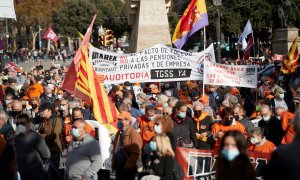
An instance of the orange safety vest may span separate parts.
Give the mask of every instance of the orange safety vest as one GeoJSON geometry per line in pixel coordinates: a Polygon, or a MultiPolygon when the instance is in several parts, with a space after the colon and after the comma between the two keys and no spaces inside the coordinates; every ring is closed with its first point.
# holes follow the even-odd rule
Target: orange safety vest
{"type": "Polygon", "coordinates": [[[251,143],[248,146],[248,151],[252,152],[265,153],[271,153],[275,150],[276,146],[270,141],[266,140],[266,141],[263,145],[257,146],[259,145],[255,145],[251,143]]]}
{"type": "Polygon", "coordinates": [[[145,115],[142,116],[137,118],[138,124],[139,122],[140,129],[140,133],[143,141],[143,145],[144,145],[150,142],[153,137],[155,136],[154,125],[155,125],[155,121],[151,121],[147,120],[145,115]]]}
{"type": "MultiPolygon", "coordinates": [[[[218,132],[220,132],[220,131],[225,133],[225,132],[233,130],[237,130],[241,132],[241,133],[245,135],[245,138],[247,138],[247,133],[245,128],[240,122],[236,121],[235,120],[236,125],[228,126],[223,126],[221,122],[217,123],[214,123],[212,127],[212,131],[211,129],[212,134],[214,134],[218,132]]],[[[214,145],[214,148],[218,148],[220,145],[220,140],[222,139],[217,139],[214,145]]]]}
{"type": "Polygon", "coordinates": [[[292,121],[294,118],[294,114],[290,112],[286,111],[281,114],[281,123],[282,127],[285,132],[285,134],[283,138],[281,143],[284,144],[290,143],[293,142],[295,135],[294,124],[293,126],[292,121]]]}

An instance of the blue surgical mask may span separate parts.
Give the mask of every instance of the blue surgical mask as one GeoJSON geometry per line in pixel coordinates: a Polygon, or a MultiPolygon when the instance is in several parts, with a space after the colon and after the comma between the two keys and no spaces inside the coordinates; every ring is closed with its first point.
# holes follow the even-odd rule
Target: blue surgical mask
{"type": "Polygon", "coordinates": [[[186,112],[181,112],[177,114],[178,117],[182,119],[184,119],[186,116],[186,112]]]}
{"type": "Polygon", "coordinates": [[[140,105],[142,104],[140,100],[137,99],[136,102],[139,106],[140,105]]]}
{"type": "Polygon", "coordinates": [[[73,128],[72,130],[72,134],[74,138],[76,138],[80,137],[79,129],[77,129],[73,128]]]}
{"type": "Polygon", "coordinates": [[[280,99],[284,99],[284,94],[280,94],[279,97],[280,99]]]}
{"type": "Polygon", "coordinates": [[[157,151],[157,143],[153,141],[150,141],[150,147],[152,151],[157,151]]]}
{"type": "Polygon", "coordinates": [[[122,130],[124,126],[123,122],[119,120],[117,123],[117,128],[120,130],[122,130]]]}
{"type": "Polygon", "coordinates": [[[144,116],[145,114],[145,109],[140,109],[140,111],[144,116]]]}
{"type": "Polygon", "coordinates": [[[235,159],[240,153],[238,149],[234,149],[226,150],[228,149],[223,149],[221,152],[225,159],[228,159],[226,160],[231,161],[235,159]]]}

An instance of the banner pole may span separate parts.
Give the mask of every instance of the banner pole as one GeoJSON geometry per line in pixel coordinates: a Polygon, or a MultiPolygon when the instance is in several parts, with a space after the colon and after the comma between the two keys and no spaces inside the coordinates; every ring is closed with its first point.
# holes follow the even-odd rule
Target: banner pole
{"type": "MultiPolygon", "coordinates": [[[[204,75],[205,67],[206,52],[206,28],[204,25],[204,32],[203,30],[204,34],[204,53],[203,51],[204,55],[204,57],[203,60],[204,58],[203,63],[204,63],[203,74],[204,75]]],[[[201,81],[203,81],[202,92],[202,96],[204,99],[205,87],[204,82],[204,78],[203,76],[203,80],[201,81]]]]}

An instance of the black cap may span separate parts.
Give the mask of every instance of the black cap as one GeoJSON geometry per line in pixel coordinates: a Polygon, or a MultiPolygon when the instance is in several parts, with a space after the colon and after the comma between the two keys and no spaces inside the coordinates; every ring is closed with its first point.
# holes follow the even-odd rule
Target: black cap
{"type": "Polygon", "coordinates": [[[129,81],[125,81],[127,82],[124,82],[124,86],[131,86],[132,85],[129,81]]]}
{"type": "Polygon", "coordinates": [[[47,109],[47,110],[51,110],[51,112],[54,108],[52,104],[48,102],[46,102],[42,104],[41,105],[39,108],[40,111],[43,111],[47,109]]]}

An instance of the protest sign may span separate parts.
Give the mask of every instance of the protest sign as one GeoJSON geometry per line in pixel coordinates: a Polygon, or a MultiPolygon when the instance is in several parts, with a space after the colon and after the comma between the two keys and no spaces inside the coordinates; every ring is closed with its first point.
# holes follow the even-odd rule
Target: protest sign
{"type": "MultiPolygon", "coordinates": [[[[215,179],[216,167],[217,162],[218,158],[218,150],[205,150],[193,149],[177,147],[176,150],[176,158],[181,167],[185,174],[184,179],[185,180],[196,179],[200,179],[211,180],[215,179]]],[[[261,177],[263,169],[266,167],[267,163],[270,158],[271,154],[267,154],[250,152],[249,153],[250,160],[254,167],[256,172],[256,177],[261,177]]]]}
{"type": "Polygon", "coordinates": [[[221,85],[232,86],[241,87],[256,88],[257,86],[257,65],[227,65],[215,63],[209,61],[205,61],[204,74],[204,84],[217,85],[221,85]]]}
{"type": "Polygon", "coordinates": [[[101,76],[101,80],[103,80],[104,84],[115,84],[122,83],[126,81],[135,82],[154,82],[175,81],[198,80],[202,80],[203,76],[203,66],[204,58],[209,61],[215,62],[215,57],[213,45],[210,45],[206,50],[205,57],[203,51],[198,53],[187,52],[177,49],[171,48],[160,44],[144,50],[141,52],[129,54],[120,54],[106,51],[91,47],[89,51],[89,56],[93,64],[93,66],[97,74],[101,76]]]}

